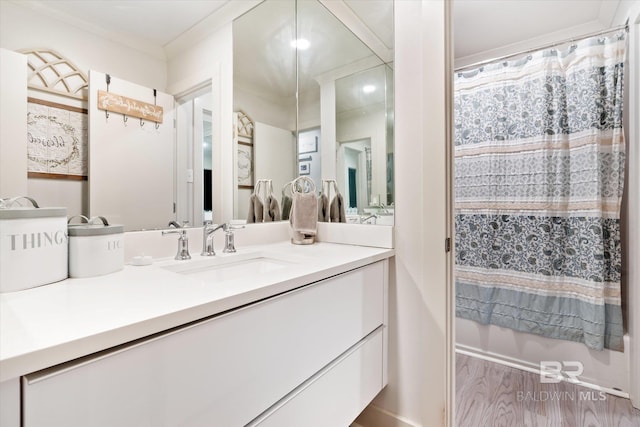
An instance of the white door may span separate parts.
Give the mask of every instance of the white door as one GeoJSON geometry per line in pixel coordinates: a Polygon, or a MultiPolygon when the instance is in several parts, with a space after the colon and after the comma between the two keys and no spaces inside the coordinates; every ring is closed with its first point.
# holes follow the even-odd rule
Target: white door
{"type": "Polygon", "coordinates": [[[104,216],[113,223],[124,225],[126,231],[167,227],[168,222],[175,219],[174,204],[174,97],[156,90],[156,97],[151,89],[111,76],[109,91],[119,95],[163,107],[163,122],[156,127],[155,123],[110,112],[108,118],[106,112],[97,108],[97,90],[107,90],[105,74],[91,69],[89,76],[89,212],[91,216],[99,215],[104,216]]]}

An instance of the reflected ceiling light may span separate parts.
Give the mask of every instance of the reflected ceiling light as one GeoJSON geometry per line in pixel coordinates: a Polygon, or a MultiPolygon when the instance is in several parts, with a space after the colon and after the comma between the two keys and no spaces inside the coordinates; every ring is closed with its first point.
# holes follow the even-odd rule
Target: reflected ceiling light
{"type": "Polygon", "coordinates": [[[309,48],[310,46],[310,42],[306,39],[301,38],[303,39],[297,39],[292,41],[290,46],[300,50],[305,50],[309,48]]]}
{"type": "Polygon", "coordinates": [[[364,93],[371,93],[375,91],[376,89],[377,88],[373,85],[364,85],[362,89],[364,93]]]}

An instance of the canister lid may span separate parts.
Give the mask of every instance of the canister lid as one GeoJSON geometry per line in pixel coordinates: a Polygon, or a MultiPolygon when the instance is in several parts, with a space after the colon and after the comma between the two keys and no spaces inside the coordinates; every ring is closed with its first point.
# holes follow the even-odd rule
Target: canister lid
{"type": "Polygon", "coordinates": [[[17,208],[12,208],[4,209],[0,208],[0,219],[26,219],[33,218],[56,217],[67,217],[67,208],[31,208],[19,207],[17,208]]]}
{"type": "Polygon", "coordinates": [[[110,225],[80,224],[70,224],[68,227],[68,236],[94,236],[115,234],[124,233],[124,225],[110,225]]]}
{"type": "Polygon", "coordinates": [[[80,215],[69,218],[68,223],[68,236],[94,236],[115,234],[124,233],[124,225],[115,225],[109,224],[106,218],[102,216],[97,216],[90,219],[83,215],[80,215]],[[69,223],[76,217],[84,219],[87,223],[73,224],[69,223]]]}
{"type": "Polygon", "coordinates": [[[33,198],[26,196],[19,196],[17,197],[0,199],[0,219],[27,219],[34,218],[57,217],[66,217],[67,213],[67,208],[62,207],[40,208],[37,203],[33,198]],[[19,204],[21,200],[26,200],[33,205],[26,207],[19,204]]]}

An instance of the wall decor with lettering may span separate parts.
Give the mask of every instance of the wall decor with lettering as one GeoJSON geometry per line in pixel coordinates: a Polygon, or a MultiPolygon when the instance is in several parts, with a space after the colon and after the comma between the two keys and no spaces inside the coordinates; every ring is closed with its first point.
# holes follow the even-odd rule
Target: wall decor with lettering
{"type": "Polygon", "coordinates": [[[29,97],[27,113],[27,134],[28,178],[48,178],[81,180],[87,180],[88,150],[88,117],[86,109],[79,108],[37,99],[29,97]]]}
{"type": "Polygon", "coordinates": [[[124,96],[101,90],[98,90],[98,100],[97,109],[119,113],[121,114],[155,122],[159,124],[163,123],[163,107],[153,104],[148,103],[124,96]]]}

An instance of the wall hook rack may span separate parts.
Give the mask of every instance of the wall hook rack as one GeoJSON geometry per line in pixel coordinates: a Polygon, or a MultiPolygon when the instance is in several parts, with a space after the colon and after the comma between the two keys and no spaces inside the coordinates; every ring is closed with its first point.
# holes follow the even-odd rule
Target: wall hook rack
{"type": "MultiPolygon", "coordinates": [[[[111,81],[111,77],[109,74],[105,74],[105,79],[107,92],[109,92],[109,88],[111,81]]],[[[106,109],[105,111],[105,116],[108,121],[109,118],[109,113],[106,109]]]]}
{"type": "Polygon", "coordinates": [[[144,126],[144,122],[143,119],[140,119],[140,127],[143,127],[144,126]]]}

